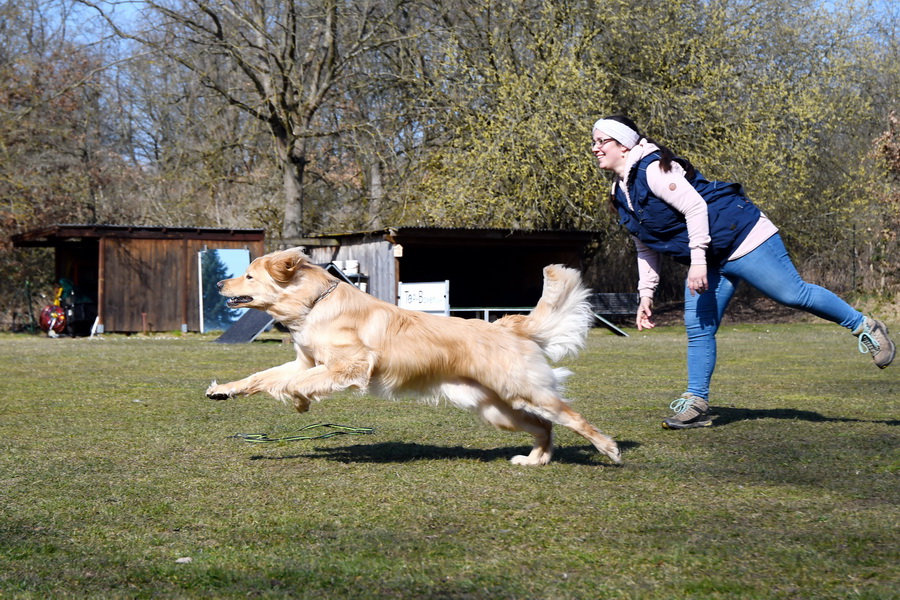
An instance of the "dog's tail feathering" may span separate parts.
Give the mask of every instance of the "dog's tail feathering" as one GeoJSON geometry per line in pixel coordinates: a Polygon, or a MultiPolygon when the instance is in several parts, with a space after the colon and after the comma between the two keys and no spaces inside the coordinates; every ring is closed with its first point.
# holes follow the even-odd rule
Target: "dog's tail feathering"
{"type": "Polygon", "coordinates": [[[526,317],[502,324],[515,328],[519,333],[534,340],[552,361],[556,361],[568,355],[576,355],[584,346],[586,335],[594,320],[593,310],[588,300],[590,292],[583,284],[579,271],[559,265],[551,265],[544,268],[544,284],[542,296],[534,310],[526,317]]]}

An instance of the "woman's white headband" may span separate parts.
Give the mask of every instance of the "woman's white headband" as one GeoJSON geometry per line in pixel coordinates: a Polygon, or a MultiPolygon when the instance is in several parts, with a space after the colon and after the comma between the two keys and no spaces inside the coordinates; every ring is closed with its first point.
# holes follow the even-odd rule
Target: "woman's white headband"
{"type": "Polygon", "coordinates": [[[636,131],[624,124],[618,121],[610,119],[600,119],[593,125],[593,130],[598,130],[614,139],[622,145],[630,149],[636,146],[640,140],[640,136],[636,131]]]}

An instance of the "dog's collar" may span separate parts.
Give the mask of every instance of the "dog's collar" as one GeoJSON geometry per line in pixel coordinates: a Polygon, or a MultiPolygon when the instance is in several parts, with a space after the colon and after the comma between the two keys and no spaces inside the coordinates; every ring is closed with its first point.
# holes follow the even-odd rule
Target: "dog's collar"
{"type": "Polygon", "coordinates": [[[337,287],[340,282],[335,280],[323,293],[319,295],[317,299],[313,302],[313,306],[314,306],[321,301],[331,293],[337,287]]]}

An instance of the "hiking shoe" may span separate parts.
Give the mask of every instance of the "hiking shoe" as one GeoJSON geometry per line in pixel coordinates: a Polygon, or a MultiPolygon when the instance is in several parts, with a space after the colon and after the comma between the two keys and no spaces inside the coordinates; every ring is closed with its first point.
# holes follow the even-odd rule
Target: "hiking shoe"
{"type": "Polygon", "coordinates": [[[881,321],[866,317],[860,331],[855,334],[859,337],[858,348],[861,353],[870,353],[877,367],[883,369],[890,365],[894,358],[896,350],[895,345],[888,335],[888,330],[885,324],[881,321]]]}
{"type": "Polygon", "coordinates": [[[676,412],[674,416],[664,419],[662,423],[663,428],[670,429],[683,429],[690,428],[707,427],[712,425],[709,415],[709,409],[707,401],[690,393],[684,393],[682,397],[674,401],[670,405],[670,409],[676,412]]]}

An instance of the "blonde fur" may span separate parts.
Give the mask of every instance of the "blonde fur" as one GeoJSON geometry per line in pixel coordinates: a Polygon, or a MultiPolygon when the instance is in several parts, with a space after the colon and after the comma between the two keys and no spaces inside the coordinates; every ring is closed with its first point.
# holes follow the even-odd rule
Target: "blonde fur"
{"type": "Polygon", "coordinates": [[[568,427],[592,442],[597,449],[618,464],[621,458],[616,443],[589,424],[562,399],[562,384],[570,371],[552,367],[546,362],[579,352],[593,317],[579,272],[556,264],[544,268],[544,294],[531,314],[508,316],[493,323],[408,311],[377,299],[337,279],[310,262],[300,249],[291,249],[256,258],[243,276],[219,282],[220,291],[233,307],[248,307],[264,310],[288,329],[298,355],[295,360],[226,384],[213,383],[205,393],[214,400],[265,392],[305,413],[313,400],[318,401],[337,391],[351,389],[386,397],[412,395],[427,398],[445,398],[452,404],[474,412],[501,429],[530,432],[536,439],[530,455],[512,457],[514,464],[547,464],[552,454],[552,423],[568,427]]]}

